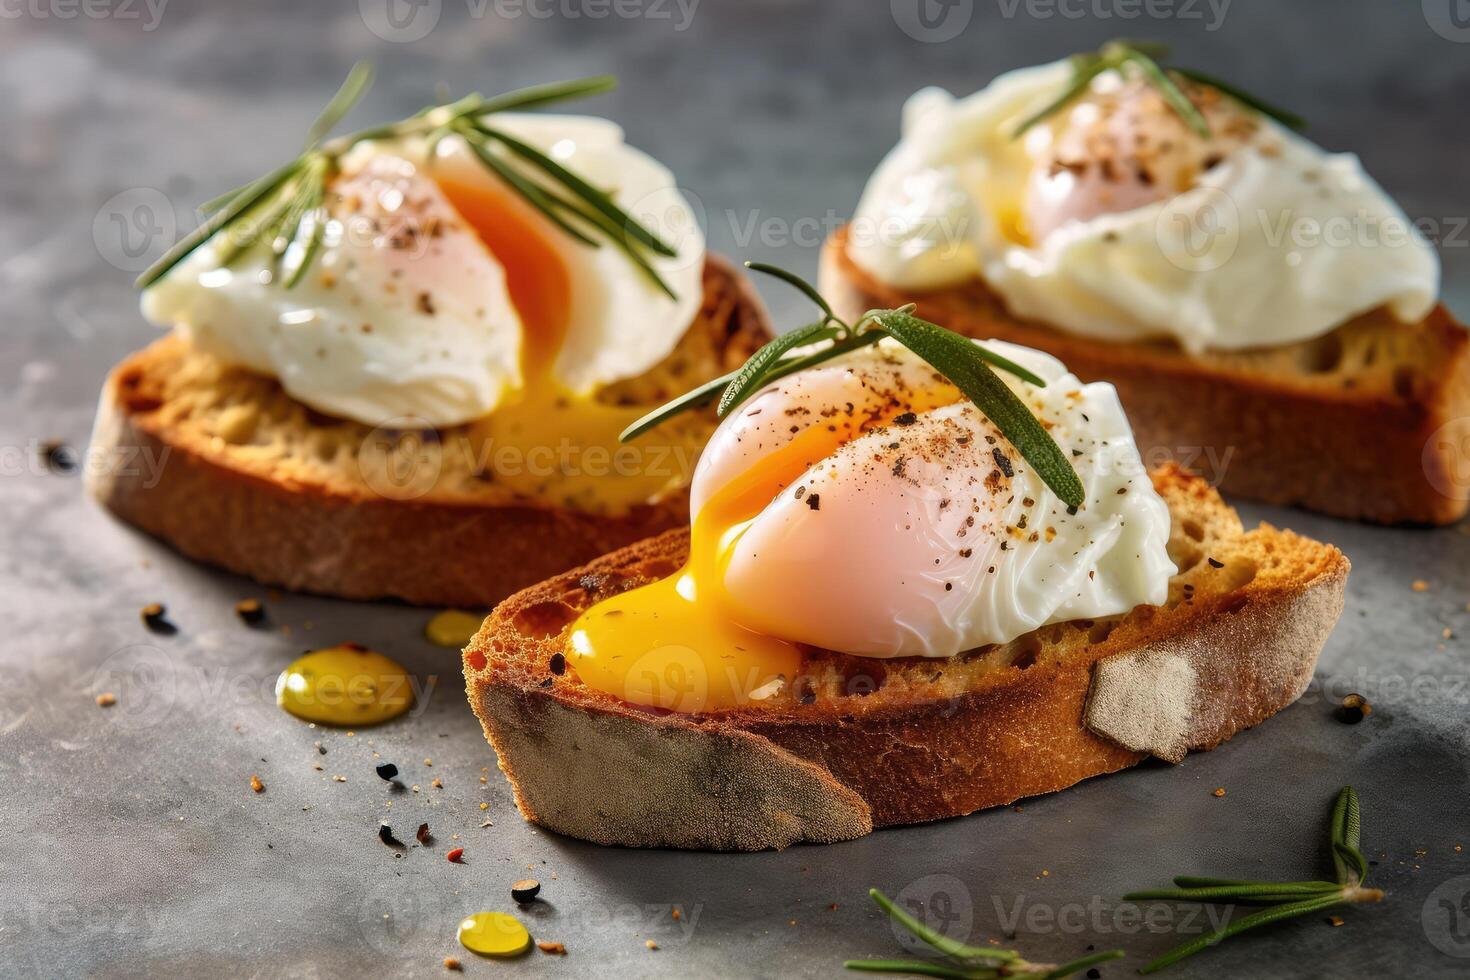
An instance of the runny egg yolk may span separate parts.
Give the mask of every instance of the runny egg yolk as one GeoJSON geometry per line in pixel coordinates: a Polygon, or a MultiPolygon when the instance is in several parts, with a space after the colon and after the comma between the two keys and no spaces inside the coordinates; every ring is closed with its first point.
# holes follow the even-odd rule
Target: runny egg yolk
{"type": "Polygon", "coordinates": [[[290,714],[307,721],[344,727],[359,727],[383,723],[406,713],[414,704],[413,683],[407,670],[388,657],[355,644],[343,644],[335,647],[308,652],[289,665],[279,676],[275,691],[278,705],[290,714]]]}
{"type": "Polygon", "coordinates": [[[556,380],[553,370],[567,335],[573,311],[571,276],[562,257],[506,191],[492,184],[466,183],[438,176],[439,187],[505,270],[508,291],[522,322],[522,389],[475,426],[475,437],[482,451],[482,469],[497,483],[526,496],[597,512],[620,513],[654,498],[674,484],[685,483],[700,445],[695,436],[679,430],[654,451],[647,446],[621,446],[619,434],[646,412],[648,406],[619,406],[569,392],[556,380]]]}
{"type": "Polygon", "coordinates": [[[954,389],[940,387],[915,395],[908,404],[885,406],[881,413],[864,419],[850,416],[806,428],[787,443],[766,453],[712,496],[693,518],[688,561],[676,574],[599,602],[580,616],[569,630],[566,655],[583,683],[631,703],[687,713],[735,708],[777,695],[790,686],[802,671],[803,655],[799,645],[740,625],[724,592],[725,573],[739,540],[754,520],[779,493],[869,425],[906,411],[924,411],[955,399],[954,389]]]}

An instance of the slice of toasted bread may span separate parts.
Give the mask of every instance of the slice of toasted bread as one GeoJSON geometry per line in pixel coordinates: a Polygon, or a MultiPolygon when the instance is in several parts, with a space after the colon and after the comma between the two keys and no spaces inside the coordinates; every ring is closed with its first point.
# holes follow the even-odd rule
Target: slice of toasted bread
{"type": "MultiPolygon", "coordinates": [[[[223,365],[170,334],[116,366],[103,391],[91,447],[109,463],[88,473],[91,492],[115,514],[174,545],[187,555],[283,588],[358,599],[393,597],[420,604],[490,606],[512,592],[613,549],[688,522],[686,488],[621,514],[604,514],[517,496],[486,472],[484,443],[469,425],[427,433],[389,430],[322,416],[289,397],[273,379],[223,365]]],[[[705,266],[703,307],[674,352],[647,374],[612,386],[598,396],[622,404],[655,406],[702,381],[737,368],[770,334],[767,313],[749,283],[727,263],[711,256],[705,266]]],[[[667,437],[700,445],[716,424],[712,412],[688,414],[667,437]]]]}
{"type": "Polygon", "coordinates": [[[1131,766],[1151,754],[1175,762],[1190,750],[1208,750],[1292,703],[1305,689],[1322,646],[1341,612],[1349,562],[1336,548],[1264,524],[1247,533],[1236,515],[1204,481],[1169,463],[1152,474],[1173,515],[1169,552],[1179,568],[1163,607],[1139,607],[1123,617],[1059,624],[951,659],[870,659],[811,649],[803,676],[772,699],[719,713],[686,715],[643,708],[584,686],[561,654],[568,625],[596,600],[674,572],[687,554],[688,532],[669,531],[519,593],[496,608],[464,653],[467,693],[527,818],[562,833],[604,844],[747,850],[853,838],[881,826],[942,819],[1068,787],[1085,778],[1131,766]]]}
{"type": "Polygon", "coordinates": [[[1106,380],[1116,385],[1144,459],[1151,466],[1172,458],[1200,472],[1228,493],[1372,522],[1444,524],[1462,519],[1470,502],[1470,480],[1466,466],[1470,445],[1470,334],[1440,305],[1420,324],[1402,324],[1382,310],[1357,318],[1321,338],[1263,349],[1190,355],[1172,343],[1113,343],[1073,335],[1010,315],[998,296],[977,280],[964,286],[917,293],[888,287],[855,264],[846,251],[847,229],[841,229],[824,247],[820,282],[823,293],[842,316],[915,302],[918,314],[968,336],[1006,340],[1048,351],[1084,380],[1106,380]]]}

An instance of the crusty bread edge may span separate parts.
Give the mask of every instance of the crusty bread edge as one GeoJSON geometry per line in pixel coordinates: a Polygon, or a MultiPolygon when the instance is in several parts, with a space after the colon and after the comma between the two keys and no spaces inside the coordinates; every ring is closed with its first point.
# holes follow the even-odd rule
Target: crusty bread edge
{"type": "Polygon", "coordinates": [[[1159,345],[1109,343],[1072,335],[964,304],[962,289],[915,294],[886,286],[855,264],[845,250],[846,228],[833,234],[823,247],[819,281],[824,295],[841,316],[855,316],[870,308],[892,308],[914,300],[920,313],[970,337],[1004,340],[1049,351],[1085,381],[1109,381],[1117,388],[1144,457],[1151,465],[1171,457],[1202,471],[1224,492],[1276,504],[1300,506],[1330,515],[1378,523],[1443,525],[1460,521],[1470,507],[1470,489],[1461,473],[1463,448],[1470,440],[1470,333],[1440,304],[1422,324],[1439,350],[1434,375],[1405,380],[1407,391],[1390,393],[1356,392],[1295,383],[1290,379],[1220,369],[1159,345]]]}
{"type": "MultiPolygon", "coordinates": [[[[1080,667],[1031,667],[1014,683],[888,712],[808,720],[746,716],[735,721],[653,713],[610,699],[569,699],[527,683],[510,671],[483,671],[506,627],[496,619],[554,594],[554,588],[529,589],[498,608],[466,650],[467,695],[505,771],[523,815],[553,831],[603,844],[747,851],[850,839],[877,827],[942,819],[1052,791],[1136,764],[1150,754],[1176,762],[1188,751],[1208,750],[1293,703],[1305,689],[1326,640],[1342,611],[1349,562],[1334,548],[1318,573],[1297,588],[1252,589],[1199,602],[1183,629],[1080,667]]],[[[635,552],[641,560],[665,551],[674,562],[686,539],[675,530],[570,574],[606,572],[635,552]]],[[[1292,534],[1263,526],[1262,531],[1288,540],[1292,534]]]]}
{"type": "MultiPolygon", "coordinates": [[[[687,521],[687,494],[680,493],[613,518],[560,508],[530,505],[498,506],[344,495],[263,477],[224,465],[191,446],[178,445],[128,412],[119,389],[120,370],[112,371],[103,389],[91,442],[92,452],[108,464],[88,469],[88,491],[114,515],[167,542],[188,557],[244,575],[266,585],[351,599],[393,598],[424,605],[488,607],[516,591],[607,552],[687,521]]],[[[740,333],[750,332],[755,345],[770,336],[769,315],[754,288],[730,263],[711,253],[706,262],[735,284],[740,333]]]]}

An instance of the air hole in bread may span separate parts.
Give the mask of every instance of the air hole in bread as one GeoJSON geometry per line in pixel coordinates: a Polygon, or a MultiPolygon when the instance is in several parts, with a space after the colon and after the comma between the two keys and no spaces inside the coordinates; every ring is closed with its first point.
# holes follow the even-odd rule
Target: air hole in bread
{"type": "Polygon", "coordinates": [[[1019,638],[1012,643],[1012,654],[1011,665],[1021,669],[1028,668],[1034,664],[1043,647],[1043,640],[1037,632],[1032,632],[1019,638]]]}
{"type": "Polygon", "coordinates": [[[1168,548],[1169,555],[1176,565],[1178,575],[1183,575],[1198,566],[1204,557],[1203,550],[1192,543],[1170,541],[1168,548]]]}
{"type": "Polygon", "coordinates": [[[1194,541],[1203,541],[1205,533],[1203,527],[1197,522],[1193,520],[1184,520],[1182,523],[1182,529],[1187,536],[1194,541]]]}
{"type": "Polygon", "coordinates": [[[847,696],[866,697],[878,691],[887,679],[888,672],[883,664],[870,658],[855,658],[848,658],[855,662],[845,665],[843,671],[842,686],[843,694],[847,696]],[[856,662],[864,660],[870,661],[865,663],[856,662]]]}
{"type": "Polygon", "coordinates": [[[515,614],[513,622],[517,631],[525,636],[545,638],[557,635],[576,618],[578,612],[572,607],[560,601],[545,601],[525,607],[515,614]]]}
{"type": "Polygon", "coordinates": [[[1409,400],[1414,397],[1414,369],[1406,367],[1399,367],[1393,371],[1393,389],[1396,395],[1402,399],[1409,400]]]}
{"type": "MultiPolygon", "coordinates": [[[[1234,558],[1227,562],[1224,568],[1219,570],[1219,574],[1225,581],[1220,587],[1222,591],[1227,590],[1231,591],[1243,588],[1254,580],[1259,571],[1256,563],[1247,558],[1234,558]]],[[[1216,588],[1212,583],[1211,588],[1216,588]]]]}
{"type": "Polygon", "coordinates": [[[1107,640],[1118,624],[1116,620],[1105,620],[1094,623],[1088,631],[1088,641],[1094,644],[1099,644],[1107,640]]]}
{"type": "Polygon", "coordinates": [[[1338,333],[1333,332],[1306,343],[1300,344],[1296,354],[1300,370],[1309,374],[1323,374],[1332,372],[1341,365],[1343,357],[1343,343],[1338,333]]]}

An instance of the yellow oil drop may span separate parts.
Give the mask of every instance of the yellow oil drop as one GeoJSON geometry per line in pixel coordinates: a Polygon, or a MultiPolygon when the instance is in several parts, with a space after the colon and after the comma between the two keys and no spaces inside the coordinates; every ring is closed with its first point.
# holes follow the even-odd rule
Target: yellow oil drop
{"type": "Polygon", "coordinates": [[[425,637],[432,643],[438,646],[459,649],[467,646],[482,624],[484,619],[483,615],[451,609],[442,611],[434,616],[425,627],[425,637]]]}
{"type": "Polygon", "coordinates": [[[276,697],[278,705],[292,715],[307,721],[343,727],[361,727],[379,724],[400,716],[411,708],[414,702],[413,685],[408,671],[390,658],[355,644],[344,644],[307,653],[288,666],[276,681],[276,697]]]}
{"type": "Polygon", "coordinates": [[[479,912],[464,918],[458,926],[457,939],[467,949],[481,955],[499,957],[513,957],[526,952],[531,944],[531,938],[526,928],[512,916],[497,912],[479,912]]]}

